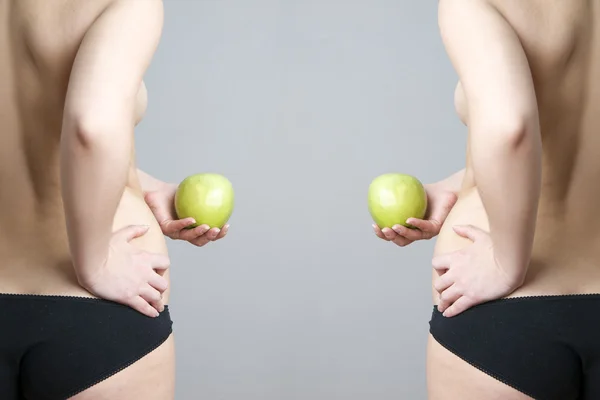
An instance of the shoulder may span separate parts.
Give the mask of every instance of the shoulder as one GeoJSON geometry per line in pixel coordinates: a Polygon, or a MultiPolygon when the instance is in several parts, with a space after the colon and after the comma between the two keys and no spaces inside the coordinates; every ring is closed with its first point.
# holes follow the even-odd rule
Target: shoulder
{"type": "Polygon", "coordinates": [[[439,18],[440,24],[453,25],[452,19],[470,18],[485,19],[491,16],[502,20],[507,30],[512,31],[519,41],[528,59],[534,74],[538,72],[544,74],[557,68],[563,68],[569,61],[575,50],[584,46],[592,25],[589,20],[592,14],[589,1],[579,0],[549,2],[541,0],[439,0],[439,18]]]}

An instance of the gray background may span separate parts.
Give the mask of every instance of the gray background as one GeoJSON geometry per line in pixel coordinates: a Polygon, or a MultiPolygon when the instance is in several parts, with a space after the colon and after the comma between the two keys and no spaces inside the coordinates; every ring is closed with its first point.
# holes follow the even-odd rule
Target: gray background
{"type": "Polygon", "coordinates": [[[139,167],[163,180],[177,182],[193,172],[219,172],[230,178],[236,191],[236,205],[228,238],[199,249],[186,243],[169,242],[172,260],[172,309],[177,345],[177,400],[358,400],[425,399],[425,347],[431,310],[430,261],[434,242],[419,242],[404,249],[380,240],[373,234],[366,203],[367,186],[377,174],[393,171],[413,174],[425,182],[437,180],[463,167],[465,132],[453,110],[453,90],[457,79],[439,39],[436,1],[228,0],[166,0],[164,36],[146,79],[150,101],[147,115],[137,131],[139,167]]]}

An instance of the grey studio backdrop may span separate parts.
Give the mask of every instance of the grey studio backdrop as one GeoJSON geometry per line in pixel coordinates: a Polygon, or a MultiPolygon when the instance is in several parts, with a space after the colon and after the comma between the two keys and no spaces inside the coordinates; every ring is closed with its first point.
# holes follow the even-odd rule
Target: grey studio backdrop
{"type": "Polygon", "coordinates": [[[409,400],[426,398],[425,356],[428,321],[431,313],[430,264],[434,241],[420,242],[403,249],[374,237],[366,202],[367,187],[374,176],[391,171],[414,174],[426,183],[441,178],[463,167],[465,130],[453,112],[453,94],[456,77],[439,37],[436,1],[392,0],[278,0],[166,0],[164,35],[146,78],[149,94],[149,109],[136,134],[139,167],[161,179],[176,182],[195,172],[219,172],[231,179],[236,192],[236,205],[228,238],[201,248],[169,240],[172,263],[172,311],[177,347],[177,400],[409,400]]]}

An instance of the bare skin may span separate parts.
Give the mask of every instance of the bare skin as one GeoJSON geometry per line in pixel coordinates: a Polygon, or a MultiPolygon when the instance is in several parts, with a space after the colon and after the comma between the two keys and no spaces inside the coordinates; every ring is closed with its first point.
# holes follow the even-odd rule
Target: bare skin
{"type": "MultiPolygon", "coordinates": [[[[434,252],[432,282],[433,301],[449,318],[475,305],[492,299],[538,295],[600,293],[600,231],[596,209],[600,198],[600,191],[595,184],[600,179],[600,160],[597,155],[600,142],[600,4],[594,1],[580,0],[553,2],[538,0],[439,0],[440,28],[447,52],[460,78],[455,94],[455,106],[458,115],[469,129],[466,168],[451,179],[427,186],[429,195],[437,201],[425,221],[408,221],[423,231],[410,231],[400,226],[374,230],[379,237],[402,246],[438,235],[434,252]]],[[[428,341],[427,368],[429,398],[433,400],[452,399],[520,400],[528,397],[474,368],[441,346],[430,336],[428,341]]]]}
{"type": "MultiPolygon", "coordinates": [[[[0,0],[0,209],[0,293],[17,293],[105,298],[127,305],[151,317],[156,316],[169,301],[169,261],[165,236],[202,246],[225,236],[227,227],[221,230],[201,226],[190,230],[184,228],[195,221],[177,220],[172,209],[172,198],[176,186],[158,180],[136,168],[133,140],[134,127],[143,117],[147,102],[147,91],[142,79],[160,40],[163,20],[163,9],[161,0],[100,0],[83,2],[76,0],[0,0]]],[[[128,368],[78,395],[74,399],[138,398],[164,400],[174,397],[174,343],[172,335],[162,346],[128,368]]]]}

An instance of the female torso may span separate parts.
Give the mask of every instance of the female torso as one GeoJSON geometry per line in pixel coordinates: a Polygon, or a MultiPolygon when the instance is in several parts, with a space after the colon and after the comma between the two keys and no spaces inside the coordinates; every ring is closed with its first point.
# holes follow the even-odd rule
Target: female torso
{"type": "MultiPolygon", "coordinates": [[[[0,130],[0,293],[53,294],[75,296],[93,296],[78,284],[70,258],[60,186],[60,142],[64,103],[70,71],[80,42],[92,23],[115,0],[103,0],[83,3],[75,0],[40,1],[32,0],[0,0],[1,15],[4,20],[0,21],[0,130]]],[[[167,254],[165,239],[156,220],[145,202],[136,172],[135,155],[132,151],[128,181],[115,216],[113,225],[115,230],[130,224],[145,224],[150,226],[148,233],[132,242],[143,250],[167,254]]],[[[138,123],[147,107],[146,87],[142,85],[138,93],[135,119],[138,123]]]]}
{"type": "MultiPolygon", "coordinates": [[[[507,297],[545,294],[600,293],[600,217],[596,210],[600,202],[600,137],[600,31],[597,24],[600,20],[600,3],[584,0],[548,3],[540,0],[489,0],[515,30],[525,50],[535,85],[543,146],[543,160],[542,185],[532,258],[524,284],[507,297]]],[[[441,229],[434,252],[440,254],[460,249],[469,244],[469,240],[459,236],[451,229],[454,224],[471,224],[487,230],[489,226],[487,215],[481,200],[473,173],[470,147],[468,143],[465,176],[458,200],[441,229]]],[[[455,94],[455,104],[457,112],[463,122],[468,125],[468,101],[459,82],[455,94]]],[[[508,209],[511,205],[511,188],[506,186],[504,204],[508,209]]]]}

